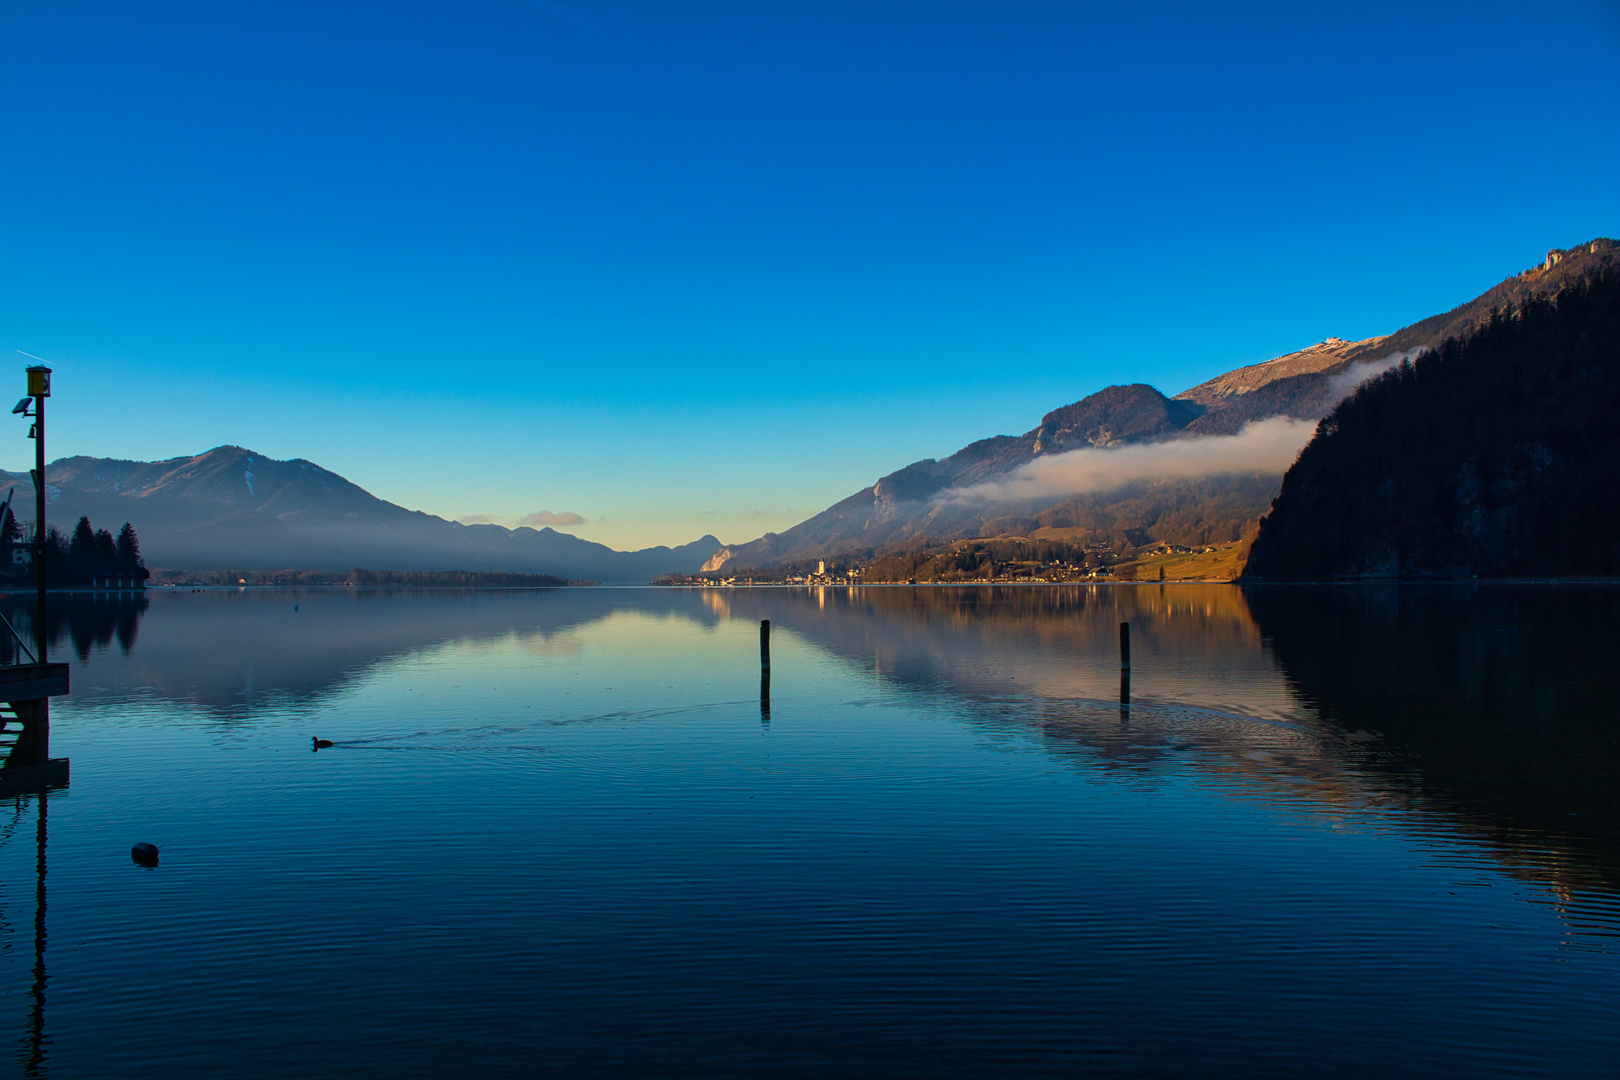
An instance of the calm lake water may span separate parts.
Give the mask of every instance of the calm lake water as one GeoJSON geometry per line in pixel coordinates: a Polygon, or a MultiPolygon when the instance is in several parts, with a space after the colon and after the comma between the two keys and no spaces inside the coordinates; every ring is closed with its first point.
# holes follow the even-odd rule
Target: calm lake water
{"type": "MultiPolygon", "coordinates": [[[[55,600],[56,659],[73,658],[73,695],[53,703],[52,754],[72,760],[68,785],[0,801],[0,1074],[49,1077],[298,1076],[1614,1076],[1620,1073],[1620,720],[1615,704],[1620,590],[1582,587],[1281,588],[1102,586],[708,591],[629,589],[482,592],[170,591],[123,603],[83,596],[55,600]],[[1117,625],[1131,621],[1135,665],[1129,705],[1120,703],[1117,625]],[[758,622],[774,625],[770,706],[760,702],[758,622]],[[135,840],[162,847],[155,869],[130,861],[135,840]]],[[[26,621],[28,597],[11,597],[0,608],[26,621]]]]}

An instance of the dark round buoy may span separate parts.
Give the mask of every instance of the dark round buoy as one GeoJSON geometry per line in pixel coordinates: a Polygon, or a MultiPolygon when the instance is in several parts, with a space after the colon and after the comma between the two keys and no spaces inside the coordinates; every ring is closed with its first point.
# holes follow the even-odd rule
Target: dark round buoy
{"type": "Polygon", "coordinates": [[[138,842],[132,846],[131,853],[132,860],[139,865],[148,866],[154,866],[158,864],[159,858],[159,850],[157,846],[146,842],[138,842]]]}

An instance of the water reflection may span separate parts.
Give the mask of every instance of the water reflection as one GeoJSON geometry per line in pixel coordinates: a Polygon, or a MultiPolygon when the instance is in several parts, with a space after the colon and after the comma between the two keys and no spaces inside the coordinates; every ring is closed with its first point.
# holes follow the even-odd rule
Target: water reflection
{"type": "Polygon", "coordinates": [[[36,795],[36,856],[34,910],[34,962],[31,972],[33,977],[30,989],[30,1019],[24,1061],[24,1075],[37,1076],[44,1063],[45,1027],[44,1011],[48,976],[45,962],[47,898],[46,890],[47,852],[48,794],[42,790],[36,795]]]}
{"type": "MultiPolygon", "coordinates": [[[[1567,897],[1582,892],[1613,895],[1620,886],[1620,807],[1610,779],[1618,758],[1610,697],[1620,619],[1620,590],[1605,588],[1241,588],[1136,586],[478,592],[221,592],[137,598],[61,597],[52,609],[52,634],[69,638],[81,661],[73,676],[75,700],[158,698],[234,722],[264,709],[314,708],[392,658],[457,642],[519,638],[538,648],[566,648],[571,633],[628,612],[715,626],[726,620],[763,621],[870,675],[876,686],[933,700],[988,730],[1037,731],[1051,755],[1078,768],[1147,781],[1188,773],[1245,795],[1363,821],[1400,818],[1403,828],[1432,828],[1490,848],[1501,863],[1567,897]],[[1120,671],[1119,623],[1131,623],[1133,667],[1120,671]]],[[[772,723],[771,671],[760,678],[760,721],[772,723]]],[[[792,693],[794,674],[777,665],[777,712],[792,693]]],[[[26,622],[29,604],[12,597],[6,614],[26,622]]]]}
{"type": "Polygon", "coordinates": [[[1620,590],[1607,587],[1456,586],[1323,589],[1257,589],[1248,594],[1252,612],[1291,687],[1303,705],[1343,732],[1373,733],[1355,762],[1358,771],[1402,792],[1414,806],[1449,818],[1461,829],[1494,845],[1509,864],[1566,892],[1577,889],[1615,890],[1620,883],[1620,803],[1612,781],[1620,756],[1612,691],[1620,629],[1620,590]]]}
{"type": "MultiPolygon", "coordinates": [[[[314,707],[387,660],[453,642],[523,636],[543,645],[570,630],[627,611],[685,615],[713,625],[718,619],[693,607],[683,596],[661,590],[388,591],[384,590],[281,591],[243,589],[184,593],[159,591],[127,601],[91,594],[53,595],[49,615],[54,643],[66,635],[78,651],[81,667],[73,672],[74,697],[80,700],[149,695],[222,718],[243,719],[265,708],[314,707]]],[[[0,606],[27,638],[32,632],[31,597],[0,597],[0,606]]]]}
{"type": "MultiPolygon", "coordinates": [[[[1614,1057],[1613,814],[1594,811],[1578,832],[1556,818],[1570,794],[1613,810],[1600,781],[1616,750],[1602,740],[1610,593],[1238,589],[1158,585],[1132,587],[452,593],[241,592],[152,596],[129,646],[92,630],[55,731],[80,772],[70,797],[51,797],[51,1001],[28,948],[36,818],[24,812],[14,844],[0,844],[4,1037],[25,1069],[33,1031],[53,1077],[233,1074],[532,1075],[545,1062],[564,1075],[754,1075],[789,1057],[819,1075],[1280,1074],[1484,1075],[1521,1061],[1523,1074],[1591,1075],[1614,1057]],[[1121,702],[1119,623],[1131,623],[1131,686],[1121,702]],[[129,865],[134,839],[162,846],[161,869],[129,865]],[[775,637],[768,685],[756,635],[766,619],[775,637]]],[[[60,598],[67,635],[77,601],[60,598]]]]}
{"type": "MultiPolygon", "coordinates": [[[[92,653],[110,648],[115,639],[120,650],[126,653],[135,646],[142,618],[149,608],[150,600],[144,592],[104,591],[53,595],[47,607],[47,631],[51,651],[58,654],[65,639],[81,662],[87,661],[92,653]]],[[[0,594],[0,610],[19,636],[31,647],[36,638],[34,600],[32,594],[0,594]]],[[[31,661],[19,651],[17,643],[10,633],[0,634],[0,665],[31,661]]]]}
{"type": "Polygon", "coordinates": [[[1613,896],[1620,891],[1620,803],[1611,780],[1620,756],[1611,698],[1620,630],[1620,588],[1492,587],[1288,588],[1107,586],[1070,589],[867,589],[830,597],[802,592],[713,592],[704,600],[722,614],[750,618],[764,612],[856,663],[871,664],[891,684],[945,696],[984,724],[1039,724],[1051,753],[1087,769],[1138,774],[1192,770],[1233,790],[1348,820],[1382,820],[1484,843],[1510,870],[1548,886],[1562,903],[1579,891],[1613,896]],[[1112,706],[1116,624],[1130,621],[1135,660],[1112,706]]]}
{"type": "MultiPolygon", "coordinates": [[[[4,792],[12,801],[12,813],[0,835],[0,841],[7,841],[20,832],[32,807],[34,841],[32,896],[18,890],[0,889],[0,949],[11,951],[19,926],[13,920],[20,911],[16,900],[30,901],[32,961],[27,994],[27,1016],[21,1036],[13,1041],[14,1056],[24,1077],[43,1076],[48,1042],[45,1024],[48,972],[46,964],[48,807],[49,792],[66,786],[65,777],[46,777],[40,773],[33,783],[12,777],[4,792]]],[[[17,878],[8,876],[5,885],[21,884],[17,878]]]]}

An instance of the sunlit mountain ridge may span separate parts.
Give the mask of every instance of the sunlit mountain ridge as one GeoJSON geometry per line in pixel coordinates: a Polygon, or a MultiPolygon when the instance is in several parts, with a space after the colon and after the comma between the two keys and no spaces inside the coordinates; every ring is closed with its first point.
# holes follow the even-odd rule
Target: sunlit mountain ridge
{"type": "MultiPolygon", "coordinates": [[[[66,531],[81,515],[110,530],[129,520],[140,533],[148,566],[200,571],[264,569],[327,570],[353,569],[508,571],[635,585],[669,574],[728,573],[841,555],[861,559],[925,540],[1041,535],[1043,529],[1130,545],[1208,545],[1238,540],[1270,506],[1285,472],[1319,420],[1360,383],[1412,355],[1481,326],[1501,307],[1551,294],[1620,257],[1620,244],[1602,238],[1559,251],[1463,305],[1384,336],[1354,342],[1332,338],[1274,360],[1229,371],[1172,397],[1146,384],[1111,386],[1048,413],[1024,435],[983,438],[944,458],[914,462],[781,533],[726,547],[712,535],[679,546],[620,551],[554,529],[465,524],[393,504],[307,459],[277,460],[236,445],[158,462],[82,457],[63,458],[48,466],[50,522],[66,531]]],[[[20,517],[31,517],[31,481],[25,473],[0,473],[0,484],[17,486],[20,517]]]]}
{"type": "Polygon", "coordinates": [[[1041,530],[1081,530],[1118,545],[1168,544],[1198,546],[1239,540],[1268,509],[1283,475],[1322,417],[1360,384],[1415,354],[1484,325],[1503,305],[1521,305],[1534,296],[1549,296],[1620,258],[1620,243],[1600,237],[1568,249],[1551,250],[1541,264],[1514,275],[1472,300],[1387,335],[1352,342],[1332,338],[1285,356],[1230,371],[1170,398],[1149,385],[1112,386],[1051,412],[1022,436],[1000,435],[974,442],[946,458],[915,461],[788,530],[725,549],[706,569],[736,572],[844,555],[863,557],[928,538],[936,541],[983,537],[1041,535],[1041,530]]]}

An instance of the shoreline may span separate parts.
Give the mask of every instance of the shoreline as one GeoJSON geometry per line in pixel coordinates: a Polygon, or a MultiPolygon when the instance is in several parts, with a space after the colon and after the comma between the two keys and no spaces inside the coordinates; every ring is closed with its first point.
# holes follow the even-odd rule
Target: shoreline
{"type": "MultiPolygon", "coordinates": [[[[520,586],[259,584],[213,585],[163,585],[142,589],[54,588],[47,591],[48,596],[86,595],[125,598],[205,592],[286,591],[375,592],[550,592],[584,589],[734,590],[757,589],[779,590],[969,588],[1034,588],[1207,586],[1214,585],[1254,588],[1395,587],[1445,588],[1495,586],[1587,587],[1596,586],[1620,586],[1620,577],[1601,578],[1510,578],[1420,579],[1382,578],[1284,581],[1213,579],[1188,579],[1168,581],[1100,581],[1032,582],[1028,581],[825,583],[652,584],[584,584],[520,586]]],[[[0,598],[29,597],[37,595],[32,588],[0,588],[0,598]]]]}

